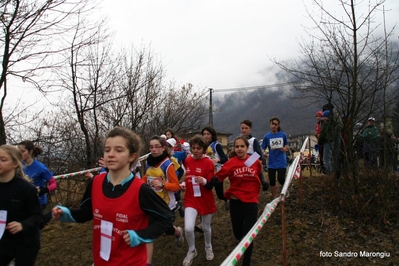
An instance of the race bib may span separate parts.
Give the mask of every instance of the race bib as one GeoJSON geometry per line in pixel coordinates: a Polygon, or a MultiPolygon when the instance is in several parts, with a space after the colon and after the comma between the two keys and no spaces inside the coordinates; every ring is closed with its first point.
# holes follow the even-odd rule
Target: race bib
{"type": "Polygon", "coordinates": [[[270,140],[270,148],[273,150],[280,149],[284,147],[284,142],[283,138],[274,138],[270,140]]]}
{"type": "Polygon", "coordinates": [[[157,187],[151,185],[151,183],[153,180],[157,180],[161,182],[163,181],[161,177],[154,177],[148,176],[147,179],[147,184],[156,192],[162,192],[163,190],[161,186],[157,186],[157,187]]]}
{"type": "Polygon", "coordinates": [[[194,197],[201,197],[201,195],[200,184],[196,182],[195,178],[197,177],[192,177],[192,183],[193,187],[194,197]]]}
{"type": "Polygon", "coordinates": [[[3,210],[1,210],[0,213],[0,239],[1,239],[5,231],[7,216],[7,211],[3,210]]]}
{"type": "Polygon", "coordinates": [[[101,220],[101,230],[100,249],[100,257],[106,261],[108,261],[110,257],[112,241],[112,237],[113,223],[107,221],[101,220]]]}

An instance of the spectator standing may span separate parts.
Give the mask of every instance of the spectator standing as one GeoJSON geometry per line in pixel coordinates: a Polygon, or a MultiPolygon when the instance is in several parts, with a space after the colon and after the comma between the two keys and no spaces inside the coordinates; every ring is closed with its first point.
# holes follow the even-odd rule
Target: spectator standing
{"type": "Polygon", "coordinates": [[[361,134],[361,136],[363,140],[363,148],[362,150],[365,164],[365,168],[366,167],[373,169],[377,169],[377,160],[379,148],[378,146],[379,138],[379,133],[377,128],[375,125],[375,118],[373,117],[369,117],[368,120],[368,124],[361,134]]]}
{"type": "Polygon", "coordinates": [[[315,133],[315,137],[318,139],[321,132],[322,115],[322,111],[318,111],[316,114],[316,118],[315,133]]]}
{"type": "Polygon", "coordinates": [[[333,163],[337,163],[338,158],[337,155],[340,148],[340,140],[341,128],[340,123],[333,119],[331,114],[329,110],[323,111],[323,120],[322,129],[318,140],[318,144],[323,146],[323,157],[326,174],[330,174],[333,173],[333,163]]]}
{"type": "Polygon", "coordinates": [[[90,180],[80,205],[79,209],[71,209],[61,206],[54,207],[52,211],[54,219],[66,222],[77,222],[81,223],[93,220],[93,251],[94,265],[98,266],[107,265],[124,265],[141,266],[145,265],[147,260],[146,243],[152,242],[173,225],[174,214],[163,200],[154,192],[152,188],[131,173],[130,168],[138,161],[141,144],[141,140],[135,133],[124,128],[117,127],[108,132],[104,147],[104,162],[108,169],[109,173],[102,173],[90,180]],[[148,223],[150,218],[152,222],[148,223]]]}
{"type": "Polygon", "coordinates": [[[379,149],[380,166],[386,168],[389,172],[398,170],[397,169],[398,154],[397,151],[397,143],[399,143],[399,139],[394,136],[393,131],[388,128],[382,130],[380,140],[380,151],[379,149]]]}
{"type": "Polygon", "coordinates": [[[40,248],[40,231],[39,227],[43,217],[43,211],[40,204],[36,188],[23,177],[22,166],[21,162],[22,158],[21,152],[13,146],[7,145],[1,145],[0,150],[0,221],[0,226],[0,265],[7,265],[15,258],[15,265],[34,266],[38,252],[40,248]]]}
{"type": "Polygon", "coordinates": [[[276,117],[274,117],[269,120],[271,131],[265,134],[263,139],[262,146],[263,149],[269,148],[268,165],[268,172],[270,185],[273,199],[277,196],[276,175],[279,183],[282,187],[284,185],[287,165],[287,158],[286,153],[289,149],[288,140],[286,134],[281,130],[280,125],[280,120],[276,117]]]}
{"type": "MultiPolygon", "coordinates": [[[[322,117],[322,111],[318,111],[316,114],[316,119],[315,132],[315,136],[318,141],[321,132],[322,122],[323,122],[322,117]]],[[[323,167],[324,169],[323,162],[323,145],[318,145],[318,152],[319,156],[318,156],[320,167],[319,169],[324,172],[323,167]]]]}

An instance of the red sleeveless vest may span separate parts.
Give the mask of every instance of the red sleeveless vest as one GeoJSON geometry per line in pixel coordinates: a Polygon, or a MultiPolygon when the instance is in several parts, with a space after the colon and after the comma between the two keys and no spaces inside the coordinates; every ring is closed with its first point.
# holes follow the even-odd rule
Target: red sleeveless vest
{"type": "Polygon", "coordinates": [[[123,239],[122,231],[126,230],[140,230],[148,227],[148,217],[141,209],[139,205],[139,192],[140,188],[144,183],[140,179],[135,178],[128,189],[122,196],[113,199],[105,197],[102,191],[102,185],[107,173],[103,173],[95,177],[93,181],[92,192],[93,226],[93,253],[94,265],[98,266],[105,265],[133,265],[142,266],[146,264],[147,255],[145,243],[135,247],[129,247],[123,239]],[[100,256],[101,220],[105,220],[113,223],[111,252],[109,261],[103,260],[100,256]]]}

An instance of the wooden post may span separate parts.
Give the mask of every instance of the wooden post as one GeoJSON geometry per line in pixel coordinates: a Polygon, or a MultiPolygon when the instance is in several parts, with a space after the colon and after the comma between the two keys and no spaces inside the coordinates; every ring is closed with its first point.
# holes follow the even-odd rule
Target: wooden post
{"type": "Polygon", "coordinates": [[[285,198],[283,202],[282,200],[282,213],[281,217],[282,221],[282,235],[283,251],[282,249],[283,257],[283,265],[286,266],[288,265],[287,258],[287,253],[286,248],[287,244],[286,231],[286,224],[285,207],[285,198]]]}
{"type": "Polygon", "coordinates": [[[310,136],[309,134],[308,146],[309,154],[308,158],[309,160],[309,164],[310,178],[312,178],[312,160],[311,145],[311,141],[310,136]]]}
{"type": "Polygon", "coordinates": [[[299,179],[300,189],[300,207],[302,207],[302,196],[303,198],[302,193],[302,172],[301,170],[299,179]]]}

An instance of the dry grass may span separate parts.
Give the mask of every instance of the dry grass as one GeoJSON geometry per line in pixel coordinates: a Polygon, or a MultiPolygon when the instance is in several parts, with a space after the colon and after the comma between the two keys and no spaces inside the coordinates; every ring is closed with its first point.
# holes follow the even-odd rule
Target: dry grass
{"type": "MultiPolygon", "coordinates": [[[[397,222],[381,226],[354,219],[340,211],[340,206],[333,203],[330,196],[333,182],[330,177],[322,176],[315,176],[311,178],[304,171],[302,188],[303,194],[302,206],[300,202],[300,196],[299,181],[294,180],[290,190],[290,195],[285,205],[287,228],[287,257],[290,265],[399,265],[399,232],[397,222]],[[334,251],[341,252],[356,252],[360,255],[360,251],[379,252],[387,252],[391,256],[385,258],[373,257],[334,257],[334,251]],[[320,251],[332,253],[332,257],[320,257],[320,251]]],[[[92,261],[91,252],[91,223],[82,224],[63,224],[52,221],[42,232],[42,247],[36,265],[44,266],[51,265],[91,265],[92,261]]],[[[196,233],[196,245],[199,255],[194,260],[193,266],[204,265],[220,265],[239,242],[233,238],[229,215],[224,209],[224,203],[217,201],[218,210],[212,218],[212,241],[215,257],[213,261],[209,262],[205,260],[204,239],[202,233],[196,233]]],[[[282,242],[281,205],[279,205],[255,240],[255,245],[253,255],[253,266],[276,265],[282,265],[282,242]]],[[[172,236],[163,236],[155,242],[155,252],[153,265],[173,266],[181,265],[187,251],[187,243],[181,248],[177,248],[172,236]]],[[[272,200],[269,192],[261,192],[260,208],[272,200]]],[[[183,227],[184,220],[177,215],[175,225],[183,227]]],[[[399,212],[396,207],[396,217],[399,212]]]]}

